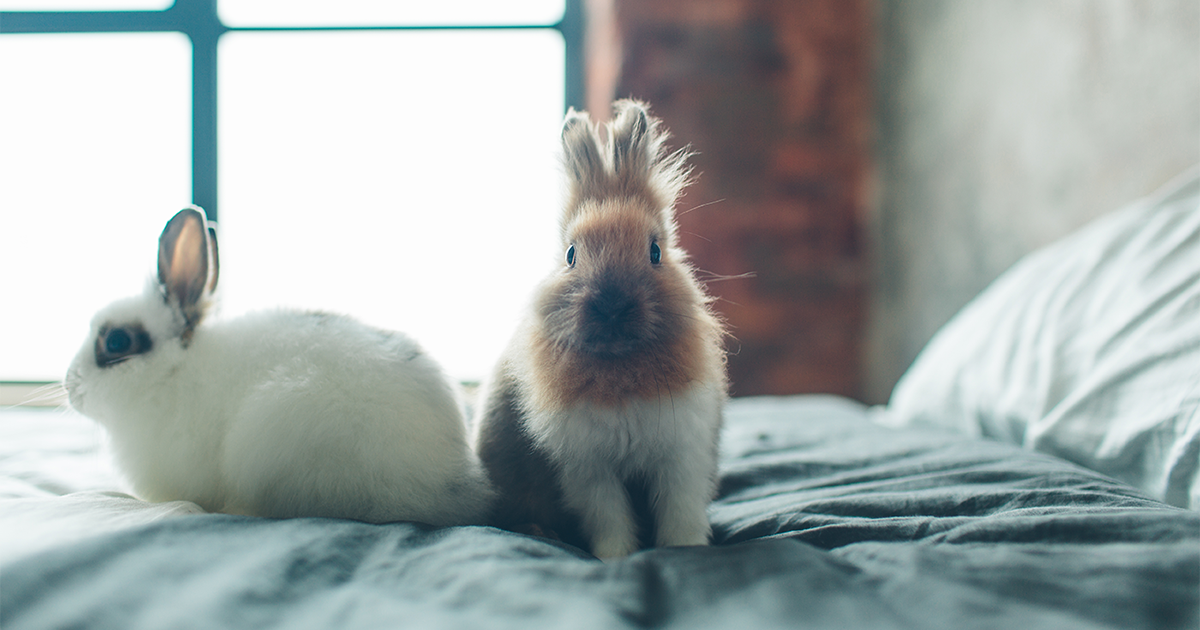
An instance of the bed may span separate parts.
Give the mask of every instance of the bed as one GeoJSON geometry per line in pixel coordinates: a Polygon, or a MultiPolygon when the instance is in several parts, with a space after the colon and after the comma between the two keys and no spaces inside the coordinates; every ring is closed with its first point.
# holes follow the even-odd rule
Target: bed
{"type": "Polygon", "coordinates": [[[0,410],[0,626],[7,630],[42,628],[744,628],[1200,628],[1200,436],[1200,179],[1194,171],[1160,193],[1113,214],[1019,262],[940,331],[899,384],[889,405],[874,407],[826,395],[733,399],[723,435],[719,496],[709,509],[715,537],[712,547],[652,549],[608,564],[563,543],[479,526],[436,528],[414,522],[374,525],[338,519],[262,519],[206,513],[188,502],[149,504],[123,493],[121,480],[109,465],[100,428],[67,410],[0,410]]]}

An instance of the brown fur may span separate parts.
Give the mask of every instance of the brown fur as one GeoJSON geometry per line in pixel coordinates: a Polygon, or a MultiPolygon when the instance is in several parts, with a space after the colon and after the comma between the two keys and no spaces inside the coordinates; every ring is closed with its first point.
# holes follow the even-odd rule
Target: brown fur
{"type": "MultiPolygon", "coordinates": [[[[723,369],[720,346],[723,331],[718,320],[703,306],[707,299],[688,274],[673,268],[663,268],[636,278],[639,285],[664,303],[676,303],[684,306],[662,309],[656,313],[655,334],[638,347],[624,354],[606,354],[590,352],[571,336],[573,329],[554,331],[555,316],[572,315],[573,304],[564,304],[556,296],[581,290],[571,287],[572,279],[564,275],[556,279],[544,300],[538,304],[544,315],[528,339],[529,365],[532,374],[530,392],[534,407],[559,410],[580,400],[614,408],[629,398],[646,399],[680,389],[694,381],[711,378],[723,369]]],[[[584,272],[586,250],[578,254],[577,271],[584,272]]],[[[663,258],[680,254],[667,248],[663,258]]]]}
{"type": "Polygon", "coordinates": [[[575,267],[564,269],[544,283],[536,309],[540,319],[528,341],[533,377],[531,391],[536,407],[557,410],[581,400],[611,407],[631,398],[648,398],[678,390],[694,380],[710,379],[723,368],[721,347],[722,327],[706,306],[709,300],[695,279],[684,253],[677,248],[670,215],[656,208],[653,201],[641,197],[585,201],[571,214],[573,218],[566,231],[577,250],[575,267]],[[623,291],[637,295],[654,306],[647,309],[648,328],[644,342],[628,353],[612,355],[590,351],[578,337],[580,312],[596,286],[605,282],[617,282],[623,291]],[[663,261],[658,265],[650,264],[647,251],[652,240],[661,244],[663,261]],[[717,357],[715,364],[705,357],[717,357]]]}
{"type": "Polygon", "coordinates": [[[681,342],[664,348],[660,351],[643,353],[633,359],[594,359],[575,352],[560,350],[542,338],[534,340],[534,361],[538,362],[537,377],[531,389],[532,403],[540,409],[560,410],[579,402],[588,402],[605,407],[618,407],[630,399],[648,399],[682,389],[689,383],[698,380],[698,372],[705,366],[697,364],[697,358],[705,354],[699,343],[681,342]]]}

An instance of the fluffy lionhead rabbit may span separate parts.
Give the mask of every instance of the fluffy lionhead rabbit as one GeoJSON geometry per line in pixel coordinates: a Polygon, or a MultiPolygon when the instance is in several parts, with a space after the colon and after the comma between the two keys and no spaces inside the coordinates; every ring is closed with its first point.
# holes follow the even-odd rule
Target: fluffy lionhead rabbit
{"type": "Polygon", "coordinates": [[[665,152],[666,132],[641,102],[618,101],[605,140],[585,113],[569,112],[562,133],[569,196],[560,218],[562,263],[539,287],[528,317],[511,342],[489,382],[476,427],[477,449],[500,495],[492,515],[494,524],[519,531],[547,532],[603,558],[623,557],[647,543],[659,546],[708,544],[712,532],[705,511],[714,496],[719,433],[727,390],[722,327],[677,242],[674,204],[688,177],[685,151],[665,152]]]}
{"type": "Polygon", "coordinates": [[[113,303],[94,316],[91,335],[73,362],[65,379],[71,405],[107,428],[118,464],[140,496],[151,501],[191,500],[207,510],[270,517],[329,516],[376,522],[409,520],[441,525],[483,521],[493,491],[469,444],[465,421],[454,390],[439,365],[403,334],[374,329],[342,315],[284,310],[264,311],[225,321],[204,321],[219,274],[215,236],[202,210],[191,206],[177,213],[165,227],[159,243],[158,274],[142,295],[113,303]]]}

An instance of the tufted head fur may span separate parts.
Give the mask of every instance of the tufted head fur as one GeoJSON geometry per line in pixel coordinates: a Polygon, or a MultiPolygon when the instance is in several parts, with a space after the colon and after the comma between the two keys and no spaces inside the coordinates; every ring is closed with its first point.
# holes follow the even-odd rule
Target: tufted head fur
{"type": "Polygon", "coordinates": [[[685,148],[668,153],[664,143],[670,137],[659,119],[651,116],[645,104],[631,100],[621,100],[613,104],[614,119],[600,127],[592,123],[587,113],[571,110],[566,117],[562,132],[563,154],[568,186],[568,196],[561,223],[564,228],[589,202],[607,199],[625,199],[636,200],[646,205],[650,211],[663,214],[670,238],[674,239],[673,205],[689,180],[691,169],[685,162],[691,153],[685,148]],[[601,139],[601,130],[605,131],[605,138],[601,139]]]}
{"type": "Polygon", "coordinates": [[[723,378],[722,326],[708,308],[709,300],[677,242],[674,203],[688,181],[687,150],[666,151],[667,132],[642,103],[626,100],[615,103],[615,119],[600,128],[584,112],[569,112],[561,136],[569,194],[559,223],[563,256],[560,268],[543,283],[535,302],[535,328],[530,343],[536,388],[546,405],[557,406],[583,400],[609,405],[634,397],[648,397],[699,379],[723,378]]]}

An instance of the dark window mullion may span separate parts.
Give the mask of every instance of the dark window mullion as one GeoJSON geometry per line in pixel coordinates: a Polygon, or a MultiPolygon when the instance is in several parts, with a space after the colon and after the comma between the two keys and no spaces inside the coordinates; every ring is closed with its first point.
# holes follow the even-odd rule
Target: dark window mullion
{"type": "Polygon", "coordinates": [[[179,30],[188,35],[192,45],[192,203],[204,208],[210,220],[218,220],[218,46],[221,35],[228,30],[220,21],[217,9],[217,0],[177,0],[169,10],[179,30]]]}
{"type": "Polygon", "coordinates": [[[565,52],[564,77],[564,107],[580,110],[586,109],[586,79],[584,42],[586,30],[586,17],[583,6],[583,0],[565,0],[563,20],[554,27],[563,35],[565,52]]]}
{"type": "Polygon", "coordinates": [[[119,11],[115,12],[0,12],[0,34],[95,33],[124,32],[158,32],[179,30],[167,11],[119,11]]]}

